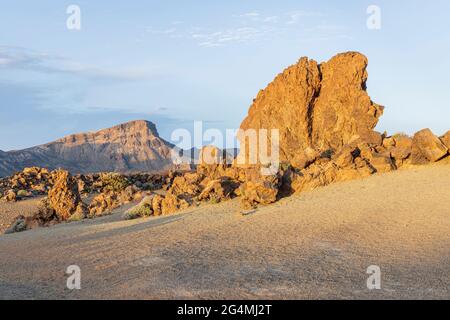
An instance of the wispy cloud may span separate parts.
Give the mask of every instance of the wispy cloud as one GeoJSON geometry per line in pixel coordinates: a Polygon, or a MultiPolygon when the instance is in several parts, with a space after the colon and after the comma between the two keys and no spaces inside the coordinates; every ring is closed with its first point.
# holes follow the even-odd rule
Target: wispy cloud
{"type": "Polygon", "coordinates": [[[324,12],[297,10],[269,15],[256,11],[251,11],[233,15],[228,26],[213,28],[183,25],[182,28],[173,22],[165,28],[160,28],[146,27],[146,33],[158,36],[166,36],[172,38],[186,39],[195,41],[200,47],[209,48],[222,47],[235,44],[248,44],[276,38],[285,34],[291,34],[295,33],[311,39],[315,38],[319,41],[325,39],[329,40],[335,38],[348,39],[352,38],[345,34],[346,27],[327,23],[322,20],[328,15],[324,12]]]}
{"type": "Polygon", "coordinates": [[[67,58],[40,52],[26,48],[0,45],[0,68],[17,69],[50,74],[69,74],[75,76],[93,80],[103,79],[106,80],[127,81],[144,79],[147,74],[138,68],[104,69],[93,66],[67,58]]]}
{"type": "Polygon", "coordinates": [[[255,41],[262,38],[270,32],[270,29],[261,29],[249,27],[242,27],[231,29],[210,33],[196,33],[192,34],[192,38],[198,40],[201,47],[214,47],[223,46],[227,44],[234,43],[247,43],[251,41],[255,41]]]}
{"type": "Polygon", "coordinates": [[[285,14],[286,19],[285,23],[288,25],[292,25],[296,24],[300,22],[302,18],[313,17],[323,17],[325,14],[321,12],[306,11],[300,10],[296,10],[298,11],[293,11],[285,14]]]}

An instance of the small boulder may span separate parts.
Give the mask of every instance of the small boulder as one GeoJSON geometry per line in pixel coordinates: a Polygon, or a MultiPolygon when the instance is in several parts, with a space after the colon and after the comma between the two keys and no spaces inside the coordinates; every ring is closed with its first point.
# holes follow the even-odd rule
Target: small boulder
{"type": "Polygon", "coordinates": [[[5,232],[5,234],[9,234],[26,231],[28,229],[27,224],[26,218],[23,216],[19,216],[5,232]]]}
{"type": "Polygon", "coordinates": [[[277,200],[277,197],[280,185],[280,179],[277,175],[275,176],[262,176],[258,179],[245,182],[239,187],[239,193],[241,196],[241,204],[244,209],[248,209],[256,207],[257,204],[267,205],[273,203],[277,200]]]}
{"type": "Polygon", "coordinates": [[[162,215],[166,215],[174,213],[180,210],[182,210],[187,208],[192,204],[187,200],[191,200],[185,198],[181,196],[178,196],[170,192],[168,192],[164,198],[161,203],[161,211],[162,215]]]}
{"type": "Polygon", "coordinates": [[[5,196],[4,199],[9,202],[13,202],[17,201],[17,194],[12,190],[8,190],[10,191],[7,191],[5,196]]]}

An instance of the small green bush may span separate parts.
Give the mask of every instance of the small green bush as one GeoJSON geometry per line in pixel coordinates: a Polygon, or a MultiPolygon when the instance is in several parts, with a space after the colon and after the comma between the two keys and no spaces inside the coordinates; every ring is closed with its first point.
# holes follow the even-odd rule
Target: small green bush
{"type": "Polygon", "coordinates": [[[100,178],[102,182],[104,192],[105,191],[109,191],[120,192],[124,190],[130,185],[131,185],[130,181],[124,176],[118,173],[105,173],[101,174],[100,178]]]}
{"type": "Polygon", "coordinates": [[[127,210],[124,214],[124,219],[128,220],[135,219],[141,217],[147,217],[152,215],[153,214],[152,205],[152,197],[145,197],[139,204],[127,210]]]}
{"type": "Polygon", "coordinates": [[[21,198],[26,197],[28,196],[28,192],[25,190],[20,190],[17,192],[17,196],[21,198]]]}

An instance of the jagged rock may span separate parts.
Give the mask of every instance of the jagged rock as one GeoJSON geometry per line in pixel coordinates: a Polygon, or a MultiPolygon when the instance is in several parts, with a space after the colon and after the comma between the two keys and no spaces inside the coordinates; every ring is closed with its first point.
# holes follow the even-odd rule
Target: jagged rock
{"type": "Polygon", "coordinates": [[[415,134],[413,138],[412,145],[412,151],[411,156],[412,164],[426,164],[431,162],[435,162],[441,159],[448,154],[448,148],[443,144],[439,138],[434,135],[430,129],[423,129],[415,134]]]}
{"type": "Polygon", "coordinates": [[[448,131],[440,138],[443,144],[450,150],[450,130],[448,131]]]}
{"type": "Polygon", "coordinates": [[[201,201],[207,200],[215,202],[219,202],[223,201],[228,200],[233,196],[235,190],[238,188],[239,184],[235,181],[227,177],[222,177],[224,178],[209,181],[204,189],[198,197],[198,200],[201,201]]]}
{"type": "Polygon", "coordinates": [[[168,215],[187,208],[191,205],[190,199],[189,198],[185,198],[182,196],[176,195],[171,192],[168,192],[164,198],[161,203],[161,211],[162,215],[168,215]]]}
{"type": "Polygon", "coordinates": [[[277,174],[272,176],[261,176],[257,179],[254,179],[247,181],[240,185],[238,193],[241,197],[241,204],[243,208],[247,209],[254,208],[257,204],[267,205],[276,202],[281,180],[277,174]]]}
{"type": "Polygon", "coordinates": [[[394,144],[394,146],[390,148],[389,149],[391,156],[395,161],[396,166],[398,167],[404,164],[410,156],[411,155],[412,145],[412,138],[402,134],[397,134],[399,135],[395,135],[392,137],[394,144]]]}
{"type": "Polygon", "coordinates": [[[336,150],[356,140],[368,143],[381,144],[381,135],[373,130],[383,112],[383,107],[372,102],[366,91],[367,71],[368,59],[363,55],[356,52],[349,52],[337,55],[328,61],[320,65],[321,77],[321,85],[320,92],[312,107],[312,114],[311,135],[312,145],[322,151],[330,148],[336,150]]]}
{"type": "Polygon", "coordinates": [[[102,193],[93,198],[88,208],[89,214],[90,217],[94,217],[103,215],[104,213],[109,212],[119,206],[120,201],[119,201],[117,193],[111,191],[106,193],[102,193]]]}
{"type": "Polygon", "coordinates": [[[74,213],[85,212],[85,208],[80,196],[78,189],[78,184],[75,178],[72,177],[68,171],[62,170],[58,170],[53,173],[54,186],[49,190],[48,195],[49,205],[56,213],[60,220],[68,220],[74,213]]]}
{"type": "Polygon", "coordinates": [[[164,197],[158,194],[157,194],[153,197],[152,204],[153,216],[158,216],[162,215],[162,203],[164,199],[164,197]]]}
{"type": "Polygon", "coordinates": [[[364,159],[360,157],[357,157],[352,160],[352,164],[341,167],[333,161],[329,161],[321,163],[315,163],[291,177],[291,187],[293,191],[297,193],[312,190],[316,188],[328,185],[335,182],[357,179],[366,177],[376,172],[376,170],[364,159]]]}
{"type": "Polygon", "coordinates": [[[107,188],[101,193],[94,197],[89,205],[88,209],[90,217],[101,216],[107,214],[109,214],[112,210],[117,208],[132,201],[139,200],[144,196],[146,192],[141,192],[138,188],[133,185],[128,185],[125,189],[121,191],[117,191],[107,188]]]}
{"type": "MultiPolygon", "coordinates": [[[[299,169],[303,169],[322,153],[330,149],[337,150],[345,145],[359,141],[377,144],[381,144],[381,135],[373,130],[384,108],[372,102],[366,92],[367,68],[367,58],[361,54],[354,52],[348,52],[334,57],[329,61],[320,65],[313,60],[301,58],[297,64],[288,68],[263,90],[259,92],[250,109],[248,115],[241,125],[241,129],[279,129],[280,137],[280,160],[291,163],[299,169]]],[[[239,157],[242,164],[242,158],[248,160],[251,147],[244,138],[240,138],[241,150],[239,157]]]]}
{"type": "Polygon", "coordinates": [[[372,155],[369,160],[371,166],[372,166],[377,170],[375,171],[381,173],[388,172],[389,172],[396,169],[395,165],[392,160],[389,153],[379,154],[381,153],[372,153],[372,155]]]}
{"type": "Polygon", "coordinates": [[[187,195],[192,197],[197,195],[201,192],[202,188],[200,184],[205,177],[203,174],[197,173],[187,173],[182,176],[175,177],[173,181],[172,185],[169,190],[176,195],[187,195]]]}

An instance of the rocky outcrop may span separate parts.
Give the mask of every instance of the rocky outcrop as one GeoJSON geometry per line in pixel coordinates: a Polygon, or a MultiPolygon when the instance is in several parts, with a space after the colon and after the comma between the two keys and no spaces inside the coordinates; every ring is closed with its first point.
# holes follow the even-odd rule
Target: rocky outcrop
{"type": "Polygon", "coordinates": [[[59,220],[63,221],[68,220],[74,215],[80,218],[84,218],[86,214],[86,209],[84,203],[82,202],[78,188],[77,180],[71,176],[69,172],[64,170],[58,170],[53,173],[54,177],[53,176],[54,184],[48,193],[48,197],[49,207],[54,210],[59,220]]]}
{"type": "Polygon", "coordinates": [[[74,174],[80,173],[156,171],[165,170],[172,167],[171,152],[173,145],[163,139],[159,136],[155,125],[148,121],[141,120],[130,122],[95,132],[83,133],[71,135],[47,144],[18,151],[4,152],[0,154],[0,176],[7,176],[26,167],[35,166],[47,167],[51,170],[61,168],[69,171],[74,174]]]}
{"type": "MultiPolygon", "coordinates": [[[[366,91],[367,70],[367,58],[360,53],[348,52],[336,56],[327,62],[320,64],[307,58],[301,58],[298,63],[288,68],[263,90],[259,92],[240,128],[244,130],[253,129],[278,129],[280,137],[279,147],[280,153],[280,160],[288,162],[301,169],[309,164],[323,152],[330,150],[337,150],[347,144],[357,141],[376,143],[381,143],[381,135],[373,131],[384,108],[372,102],[366,91]]],[[[241,138],[241,149],[248,153],[252,148],[241,138]]],[[[248,154],[240,155],[248,158],[248,154]]]]}

